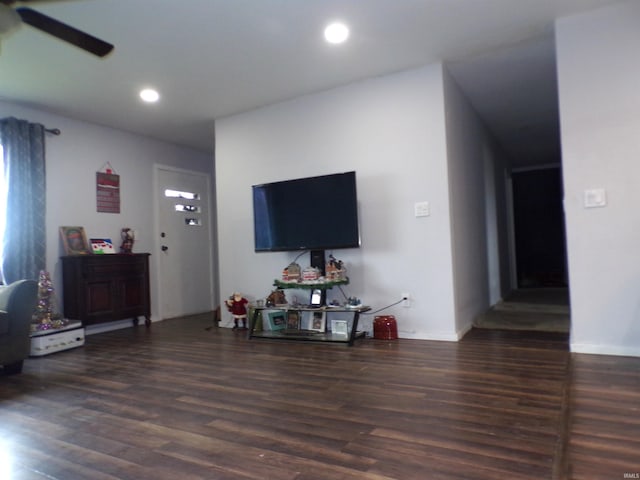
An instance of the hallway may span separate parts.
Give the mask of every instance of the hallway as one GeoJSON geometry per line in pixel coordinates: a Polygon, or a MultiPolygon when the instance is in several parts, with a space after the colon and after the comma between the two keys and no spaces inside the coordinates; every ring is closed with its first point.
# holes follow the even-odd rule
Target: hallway
{"type": "Polygon", "coordinates": [[[570,329],[570,312],[568,288],[529,288],[515,290],[503,300],[499,302],[475,320],[474,327],[488,329],[505,330],[538,331],[568,333],[570,329]]]}

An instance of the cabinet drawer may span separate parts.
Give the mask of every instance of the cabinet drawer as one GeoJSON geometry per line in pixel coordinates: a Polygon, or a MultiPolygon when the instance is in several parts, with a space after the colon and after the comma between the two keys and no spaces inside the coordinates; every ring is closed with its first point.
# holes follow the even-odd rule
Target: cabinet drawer
{"type": "Polygon", "coordinates": [[[145,272],[145,263],[137,258],[132,261],[110,261],[106,262],[100,261],[90,261],[85,264],[82,272],[84,277],[94,278],[101,277],[111,277],[115,275],[122,276],[139,275],[145,272]]]}

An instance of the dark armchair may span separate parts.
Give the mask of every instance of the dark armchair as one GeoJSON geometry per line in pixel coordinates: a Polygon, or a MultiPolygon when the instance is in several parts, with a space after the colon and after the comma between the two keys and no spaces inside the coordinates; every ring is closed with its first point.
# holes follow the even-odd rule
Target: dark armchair
{"type": "Polygon", "coordinates": [[[24,359],[29,356],[30,348],[30,325],[37,301],[38,295],[38,285],[36,281],[30,280],[22,280],[6,285],[0,285],[0,363],[5,374],[21,373],[24,359]]]}

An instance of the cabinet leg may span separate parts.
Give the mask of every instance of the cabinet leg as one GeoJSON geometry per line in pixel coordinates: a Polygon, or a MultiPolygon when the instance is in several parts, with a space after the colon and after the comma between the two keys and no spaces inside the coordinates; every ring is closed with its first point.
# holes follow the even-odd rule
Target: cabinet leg
{"type": "MultiPolygon", "coordinates": [[[[145,325],[147,328],[151,326],[151,321],[149,316],[145,316],[145,325]]],[[[135,326],[138,326],[139,322],[139,317],[135,317],[132,319],[134,327],[135,326]]]]}
{"type": "Polygon", "coordinates": [[[355,339],[357,335],[357,331],[359,318],[359,312],[356,311],[353,318],[352,327],[350,334],[348,345],[353,346],[355,339]]]}
{"type": "Polygon", "coordinates": [[[251,338],[254,331],[257,320],[261,312],[260,310],[256,308],[251,316],[249,325],[249,329],[247,334],[247,338],[250,339],[251,338]]]}

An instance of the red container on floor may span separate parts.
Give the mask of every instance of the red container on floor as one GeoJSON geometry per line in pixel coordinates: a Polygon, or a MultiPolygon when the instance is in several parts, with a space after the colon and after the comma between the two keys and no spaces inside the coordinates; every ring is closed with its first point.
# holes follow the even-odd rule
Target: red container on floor
{"type": "Polygon", "coordinates": [[[383,316],[376,316],[373,323],[374,339],[393,340],[398,338],[397,322],[393,315],[387,315],[383,316]]]}

